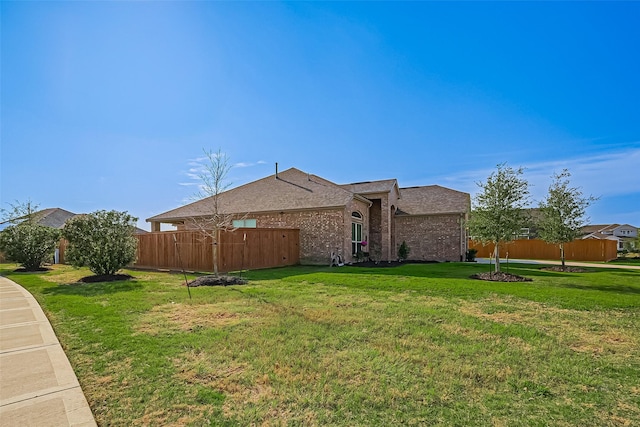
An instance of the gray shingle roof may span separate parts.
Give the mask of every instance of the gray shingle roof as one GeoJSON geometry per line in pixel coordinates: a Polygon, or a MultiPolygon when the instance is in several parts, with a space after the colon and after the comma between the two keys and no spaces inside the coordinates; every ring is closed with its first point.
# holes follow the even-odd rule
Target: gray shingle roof
{"type": "Polygon", "coordinates": [[[405,188],[400,188],[401,197],[398,202],[398,208],[397,215],[427,215],[453,213],[465,213],[469,211],[470,207],[470,194],[435,185],[425,186],[405,188]]]}
{"type": "Polygon", "coordinates": [[[390,179],[386,180],[382,180],[345,184],[340,186],[354,193],[366,195],[366,194],[381,193],[391,192],[396,185],[397,187],[397,179],[390,179]]]}
{"type": "MultiPolygon", "coordinates": [[[[362,199],[361,195],[389,192],[398,187],[395,179],[338,185],[321,177],[303,172],[295,168],[278,173],[278,178],[274,175],[240,186],[222,193],[218,197],[219,212],[223,214],[237,214],[344,207],[354,198],[362,199]]],[[[470,208],[470,194],[435,185],[399,189],[398,215],[425,215],[468,212],[470,208]]],[[[149,218],[146,221],[170,222],[192,217],[205,216],[213,213],[213,197],[209,197],[149,218]]]]}
{"type": "MultiPolygon", "coordinates": [[[[305,173],[295,168],[291,168],[278,174],[278,179],[274,175],[240,186],[219,194],[218,198],[219,213],[226,214],[239,213],[237,214],[294,210],[315,209],[344,206],[356,196],[352,193],[336,184],[315,175],[305,173]]],[[[192,203],[147,219],[147,221],[165,221],[178,220],[189,217],[205,216],[213,212],[213,196],[192,203]]]]}
{"type": "Polygon", "coordinates": [[[65,210],[60,208],[50,208],[39,211],[34,214],[38,224],[58,229],[62,228],[67,220],[77,215],[76,214],[65,210]]]}

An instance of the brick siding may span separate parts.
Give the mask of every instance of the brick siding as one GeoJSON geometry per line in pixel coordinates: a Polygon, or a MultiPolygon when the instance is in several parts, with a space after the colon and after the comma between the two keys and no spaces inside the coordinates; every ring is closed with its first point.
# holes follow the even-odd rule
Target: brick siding
{"type": "Polygon", "coordinates": [[[397,257],[397,250],[404,240],[410,249],[409,259],[414,260],[437,261],[460,261],[466,249],[463,229],[460,223],[462,215],[434,215],[432,216],[399,216],[395,217],[396,233],[395,239],[396,243],[395,253],[397,257]]]}
{"type": "Polygon", "coordinates": [[[339,252],[346,261],[352,261],[351,250],[351,215],[353,211],[359,211],[363,216],[363,232],[365,236],[368,232],[367,226],[368,222],[367,214],[369,205],[356,199],[343,208],[301,211],[292,211],[277,213],[249,214],[247,218],[256,219],[258,228],[295,228],[300,229],[300,264],[329,264],[332,252],[339,252]]]}

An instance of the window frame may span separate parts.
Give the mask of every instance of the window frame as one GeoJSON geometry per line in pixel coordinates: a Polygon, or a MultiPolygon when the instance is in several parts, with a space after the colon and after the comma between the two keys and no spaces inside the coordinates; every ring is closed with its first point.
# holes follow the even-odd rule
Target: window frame
{"type": "Polygon", "coordinates": [[[357,257],[357,253],[362,252],[362,246],[363,236],[364,226],[363,228],[364,219],[363,215],[357,211],[353,211],[351,215],[351,246],[352,256],[357,257]]]}
{"type": "Polygon", "coordinates": [[[243,219],[239,220],[233,220],[231,225],[235,228],[257,228],[257,220],[255,219],[243,219]]]}

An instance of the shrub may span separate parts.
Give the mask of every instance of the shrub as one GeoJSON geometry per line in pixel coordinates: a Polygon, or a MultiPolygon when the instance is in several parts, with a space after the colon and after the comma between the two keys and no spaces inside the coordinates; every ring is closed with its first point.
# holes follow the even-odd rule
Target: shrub
{"type": "Polygon", "coordinates": [[[95,275],[112,275],[135,260],[137,244],[137,240],[134,234],[136,218],[124,212],[102,210],[86,215],[79,215],[69,220],[65,226],[63,234],[69,243],[65,255],[68,262],[75,267],[87,266],[95,275]]]}
{"type": "Polygon", "coordinates": [[[54,253],[55,248],[60,238],[60,231],[54,228],[41,225],[30,222],[24,222],[17,225],[9,226],[0,233],[0,251],[4,252],[7,258],[19,264],[27,270],[34,271],[40,268],[45,261],[52,258],[54,253]]]}
{"type": "Polygon", "coordinates": [[[477,249],[472,248],[466,251],[466,261],[469,262],[475,262],[476,256],[478,251],[477,250],[477,249]]]}
{"type": "Polygon", "coordinates": [[[410,252],[410,248],[409,247],[406,243],[407,242],[403,241],[398,250],[398,257],[401,261],[407,259],[410,252]]]}

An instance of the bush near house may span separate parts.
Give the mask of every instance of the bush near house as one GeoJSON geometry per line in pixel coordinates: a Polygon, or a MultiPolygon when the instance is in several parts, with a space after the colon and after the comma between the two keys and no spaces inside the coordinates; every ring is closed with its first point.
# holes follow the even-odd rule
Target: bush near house
{"type": "Polygon", "coordinates": [[[79,215],[71,219],[66,223],[63,234],[68,243],[65,255],[67,262],[76,267],[87,266],[95,275],[113,275],[122,268],[130,264],[135,260],[137,243],[135,236],[135,223],[137,219],[126,212],[110,211],[101,210],[87,215],[79,215]]]}
{"type": "Polygon", "coordinates": [[[26,270],[31,271],[35,271],[42,267],[45,262],[51,262],[54,252],[56,246],[60,237],[59,230],[49,227],[40,225],[29,221],[26,221],[19,224],[9,226],[0,232],[0,251],[4,252],[6,258],[19,264],[26,270]]]}
{"type": "Polygon", "coordinates": [[[404,240],[398,249],[398,259],[402,261],[407,260],[410,252],[410,248],[409,247],[406,243],[404,240]]]}

